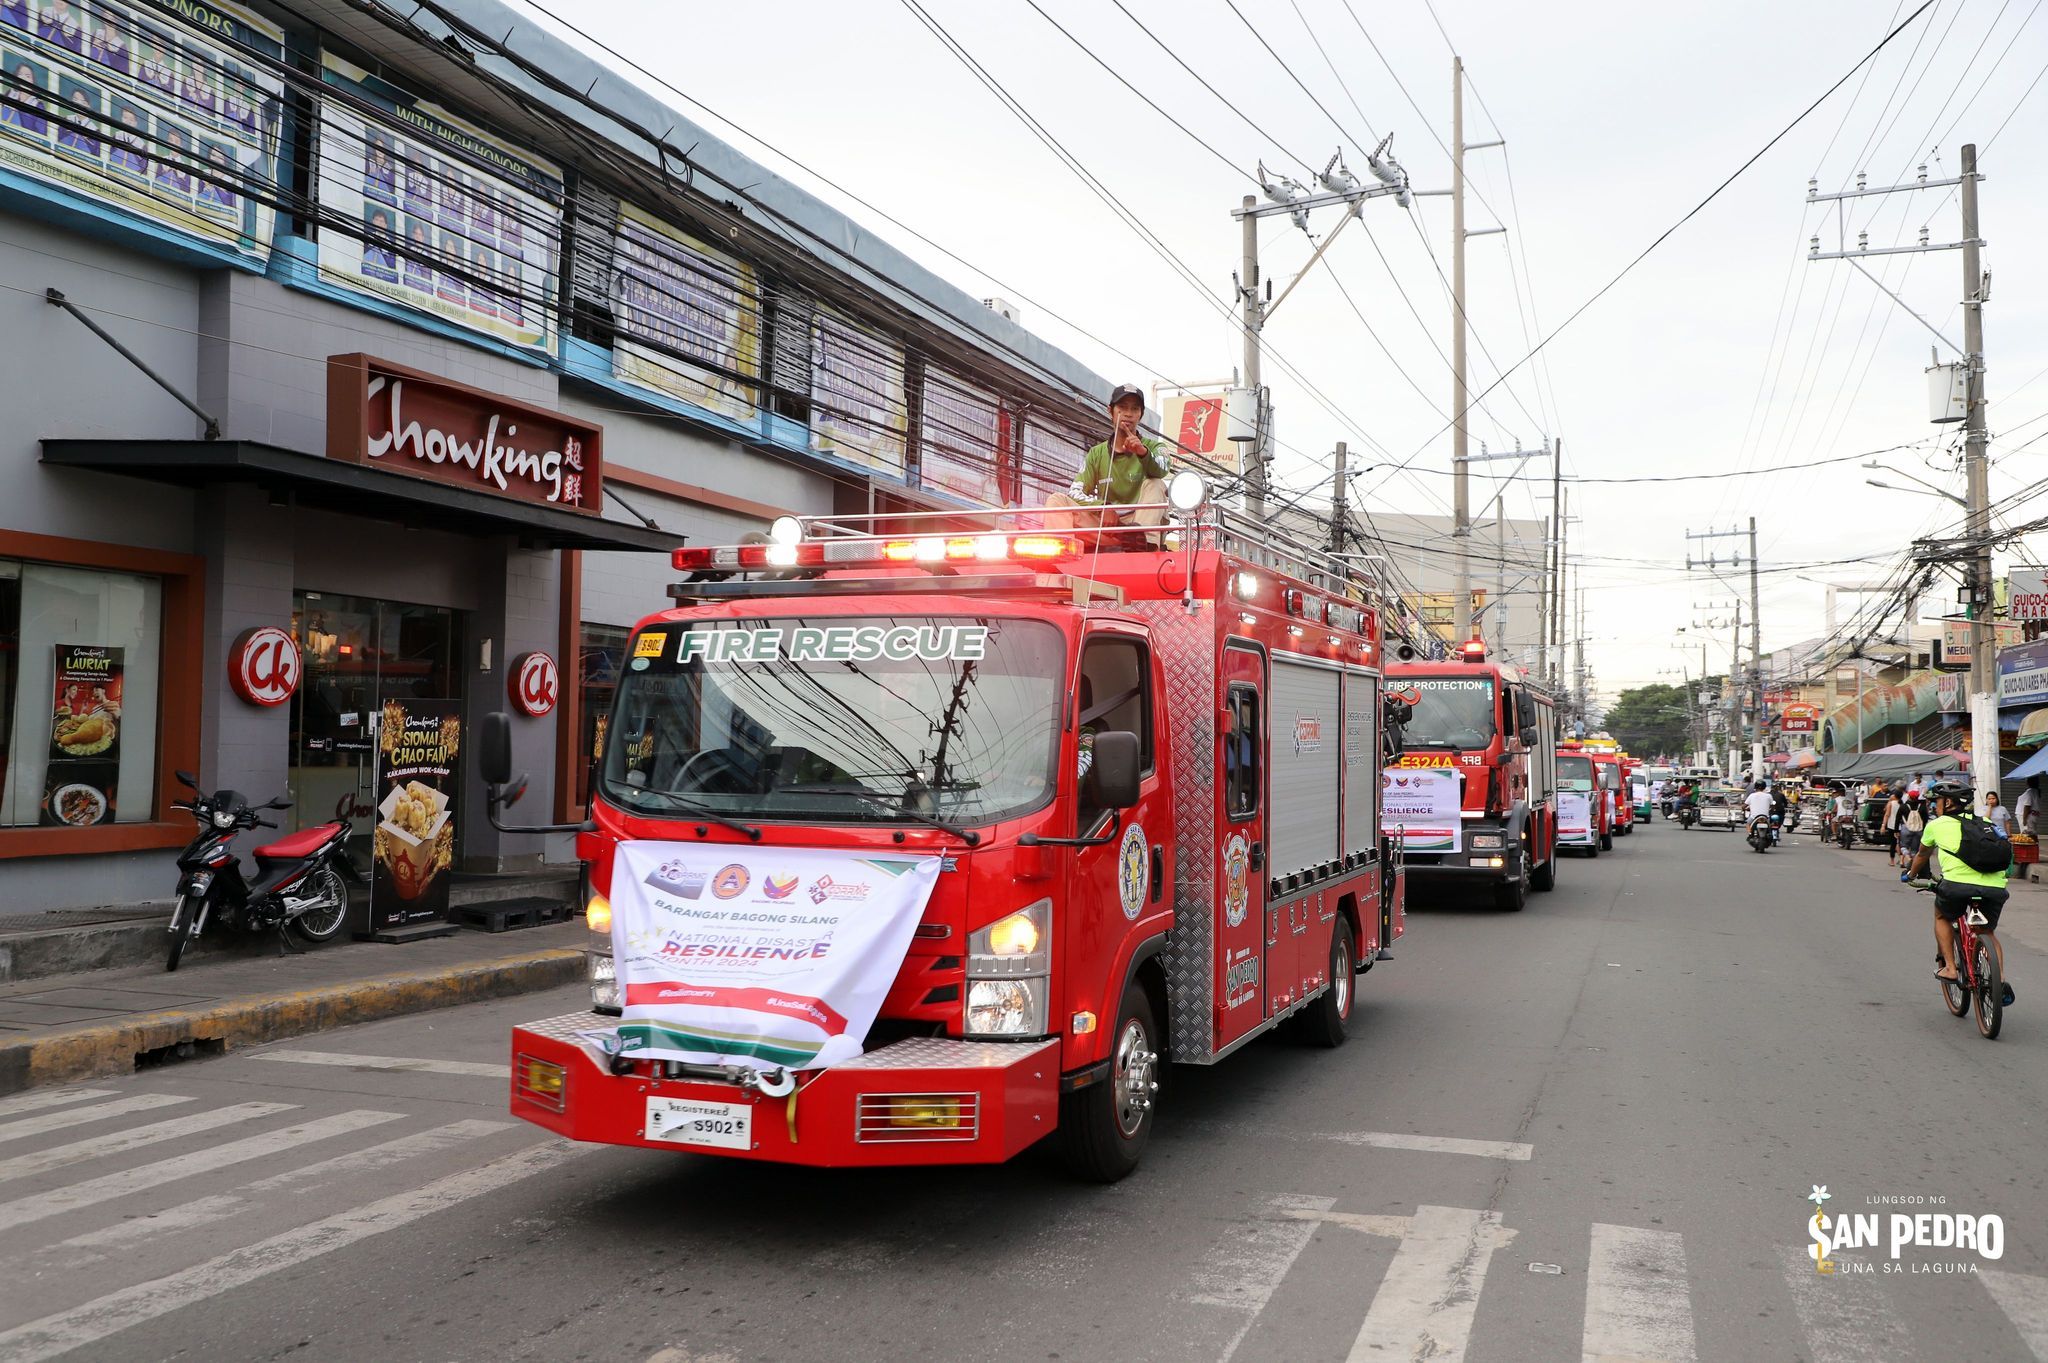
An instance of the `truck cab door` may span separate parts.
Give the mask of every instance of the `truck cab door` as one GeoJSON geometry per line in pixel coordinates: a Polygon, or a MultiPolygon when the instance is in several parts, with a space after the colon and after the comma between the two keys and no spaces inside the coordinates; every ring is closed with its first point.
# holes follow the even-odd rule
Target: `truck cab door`
{"type": "Polygon", "coordinates": [[[1220,1049],[1265,1021],[1278,952],[1292,953],[1292,934],[1275,919],[1268,903],[1268,849],[1266,657],[1255,645],[1233,643],[1224,649],[1220,681],[1219,764],[1215,928],[1215,1043],[1220,1049]]]}
{"type": "Polygon", "coordinates": [[[1114,1023],[1125,978],[1115,968],[1127,943],[1163,932],[1173,903],[1168,891],[1170,827],[1163,767],[1165,755],[1155,737],[1159,728],[1153,657],[1146,637],[1118,629],[1096,629],[1084,641],[1076,683],[1077,836],[1106,842],[1076,849],[1070,864],[1064,914],[1055,928],[1056,947],[1065,962],[1065,1017],[1080,1011],[1095,1012],[1105,1030],[1114,1023]],[[1093,795],[1091,745],[1096,733],[1131,732],[1140,738],[1141,772],[1138,803],[1122,812],[1103,807],[1093,795]]]}

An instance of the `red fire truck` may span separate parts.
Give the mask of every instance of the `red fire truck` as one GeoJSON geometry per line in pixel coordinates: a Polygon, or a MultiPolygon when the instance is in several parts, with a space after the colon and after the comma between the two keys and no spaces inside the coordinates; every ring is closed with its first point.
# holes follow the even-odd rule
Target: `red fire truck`
{"type": "Polygon", "coordinates": [[[1399,660],[1388,666],[1388,693],[1407,702],[1410,712],[1400,726],[1400,753],[1393,781],[1416,781],[1406,805],[1399,786],[1390,790],[1389,827],[1400,821],[1408,873],[1416,882],[1489,886],[1502,909],[1521,910],[1530,889],[1554,889],[1557,860],[1556,720],[1554,702],[1521,667],[1488,661],[1485,645],[1475,638],[1445,661],[1399,660]]]}
{"type": "MultiPolygon", "coordinates": [[[[1345,564],[1213,509],[1198,481],[1177,483],[1167,547],[1149,547],[1140,528],[1062,533],[1018,527],[1018,513],[777,522],[767,543],[676,551],[675,607],[641,620],[627,649],[579,855],[587,865],[593,930],[611,920],[620,864],[656,842],[691,897],[781,895],[799,904],[844,890],[748,869],[807,848],[938,864],[928,899],[858,1056],[817,1069],[646,1058],[591,1041],[621,1024],[618,977],[645,943],[592,932],[593,1009],[514,1029],[511,1112],[572,1139],[821,1167],[999,1162],[1057,1131],[1076,1170],[1107,1181],[1134,1167],[1152,1134],[1163,1062],[1208,1066],[1276,1026],[1323,1047],[1344,1040],[1356,980],[1403,931],[1401,856],[1380,834],[1382,699],[1380,617],[1345,564]]],[[[483,759],[497,809],[511,798],[507,722],[486,718],[483,759]]]]}
{"type": "MultiPolygon", "coordinates": [[[[1632,831],[1633,811],[1628,798],[1624,767],[1625,759],[1617,744],[1599,739],[1568,739],[1559,745],[1560,756],[1583,757],[1592,781],[1589,792],[1592,849],[1595,855],[1601,850],[1613,850],[1615,836],[1624,836],[1632,831]]],[[[1570,769],[1576,773],[1579,766],[1574,762],[1570,769]]]]}

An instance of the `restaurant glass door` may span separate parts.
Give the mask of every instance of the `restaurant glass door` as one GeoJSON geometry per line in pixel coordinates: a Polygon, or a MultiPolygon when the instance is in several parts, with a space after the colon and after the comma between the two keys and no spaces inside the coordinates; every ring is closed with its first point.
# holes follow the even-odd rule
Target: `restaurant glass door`
{"type": "Polygon", "coordinates": [[[332,593],[294,592],[293,633],[303,655],[303,682],[291,700],[290,827],[301,828],[338,820],[349,823],[351,850],[367,858],[380,794],[374,787],[378,718],[387,699],[462,697],[456,671],[462,615],[449,609],[378,601],[332,593]]]}

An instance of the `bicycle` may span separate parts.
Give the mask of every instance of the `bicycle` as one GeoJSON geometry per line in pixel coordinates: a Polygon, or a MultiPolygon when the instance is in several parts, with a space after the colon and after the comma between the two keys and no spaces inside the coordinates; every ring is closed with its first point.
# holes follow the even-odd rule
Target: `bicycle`
{"type": "MultiPolygon", "coordinates": [[[[1962,1017],[1974,1004],[1978,1030],[1985,1039],[1996,1039],[2001,1029],[2005,990],[1993,931],[1982,909],[1982,896],[1972,895],[1956,922],[1959,979],[1938,978],[1944,1003],[1953,1016],[1962,1017]]],[[[1935,893],[1937,881],[1911,882],[1920,893],[1935,893]]],[[[1937,948],[1937,967],[1947,964],[1937,948]]]]}

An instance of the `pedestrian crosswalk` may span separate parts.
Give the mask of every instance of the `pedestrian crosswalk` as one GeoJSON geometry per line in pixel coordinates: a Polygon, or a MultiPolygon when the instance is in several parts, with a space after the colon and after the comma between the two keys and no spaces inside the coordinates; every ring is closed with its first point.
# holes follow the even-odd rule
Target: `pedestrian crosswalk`
{"type": "MultiPolygon", "coordinates": [[[[1009,1215],[1025,1233],[976,1251],[974,1272],[1057,1300],[1064,1293],[1104,1318],[1141,1309],[1152,1287],[1111,1270],[1140,1253],[1165,1259],[1176,1287],[1147,1356],[1227,1363],[1269,1358],[1456,1363],[1550,1359],[1575,1363],[1690,1363],[1729,1357],[1801,1357],[1816,1363],[1873,1363],[1934,1356],[2048,1361],[2048,1278],[2001,1264],[1913,1288],[1848,1253],[1823,1277],[1798,1243],[1715,1224],[1695,1229],[1598,1220],[1524,1225],[1510,1198],[1501,1207],[1389,1202],[1387,1185],[1273,1193],[1240,1181],[1176,1223],[1202,1234],[1163,1235],[1158,1190],[1140,1180],[1065,1196],[1034,1220],[1028,1207],[996,1207],[996,1174],[967,1170],[903,1217],[854,1201],[819,1223],[827,1239],[803,1273],[864,1279],[886,1292],[892,1275],[973,1240],[962,1229],[1009,1215]],[[1966,1348],[1948,1334],[1967,1322],[1966,1348]]],[[[291,1102],[218,1101],[196,1090],[49,1089],[0,1102],[0,1363],[133,1355],[135,1344],[114,1341],[219,1296],[413,1226],[443,1211],[491,1198],[593,1153],[504,1116],[486,1066],[432,1069],[308,1052],[297,1063],[391,1077],[375,1088],[350,1078],[340,1091],[290,1087],[291,1102]],[[416,1102],[364,1094],[418,1086],[407,1070],[474,1082],[481,1115],[450,1113],[444,1093],[416,1102]]],[[[618,1154],[604,1181],[660,1181],[684,1154],[618,1154]]],[[[629,1258],[646,1250],[644,1225],[625,1232],[605,1222],[590,1229],[629,1258]]],[[[1364,1158],[1411,1162],[1423,1145],[1351,1141],[1364,1158]]],[[[688,1253],[745,1253],[685,1219],[663,1233],[706,1238],[688,1253]]],[[[573,1204],[543,1181],[526,1194],[553,1218],[573,1204]]]]}

